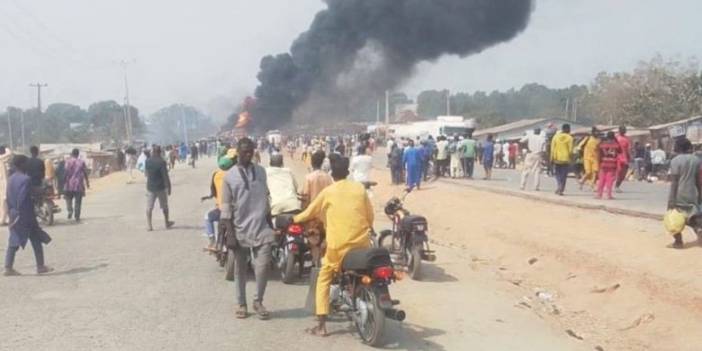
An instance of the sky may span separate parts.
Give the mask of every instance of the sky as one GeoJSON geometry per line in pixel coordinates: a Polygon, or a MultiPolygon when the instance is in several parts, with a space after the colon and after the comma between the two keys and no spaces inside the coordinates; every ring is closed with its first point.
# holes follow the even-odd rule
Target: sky
{"type": "MultiPolygon", "coordinates": [[[[70,102],[86,108],[92,102],[111,99],[122,103],[124,96],[124,72],[119,61],[126,60],[131,103],[147,114],[174,103],[186,103],[220,116],[252,93],[257,84],[256,76],[261,57],[288,51],[293,40],[308,27],[315,14],[326,5],[320,0],[22,0],[0,0],[0,110],[9,106],[30,107],[36,105],[36,90],[29,87],[29,83],[38,82],[49,84],[42,92],[43,106],[56,102],[70,102]]],[[[427,89],[448,89],[465,92],[516,89],[527,83],[538,82],[554,88],[578,84],[588,84],[598,72],[630,70],[641,60],[648,60],[658,53],[668,58],[702,57],[702,27],[699,23],[702,0],[537,0],[531,22],[525,31],[514,39],[469,57],[445,57],[437,61],[420,64],[414,76],[398,89],[413,95],[427,89]]]]}

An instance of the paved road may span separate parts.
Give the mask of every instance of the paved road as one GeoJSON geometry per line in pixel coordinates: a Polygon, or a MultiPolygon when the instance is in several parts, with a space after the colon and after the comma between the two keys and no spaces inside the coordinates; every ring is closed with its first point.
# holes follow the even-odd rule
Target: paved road
{"type": "MultiPolygon", "coordinates": [[[[272,321],[260,321],[254,318],[239,320],[234,318],[234,286],[223,279],[223,273],[212,258],[202,253],[202,217],[211,204],[200,204],[198,198],[208,191],[209,165],[214,166],[214,161],[206,161],[196,170],[181,168],[173,172],[174,193],[171,199],[173,216],[177,223],[173,231],[162,230],[161,217],[155,214],[156,231],[149,233],[144,230],[144,181],[128,186],[116,174],[111,185],[104,185],[85,199],[84,222],[78,226],[64,221],[48,229],[55,241],[46,249],[47,262],[57,270],[49,276],[33,276],[33,258],[31,249],[19,252],[16,268],[26,276],[0,279],[0,310],[3,314],[0,330],[0,350],[217,350],[248,349],[269,350],[350,350],[365,349],[349,331],[348,323],[338,319],[329,328],[336,334],[326,339],[315,339],[301,332],[312,322],[308,312],[302,308],[307,291],[305,284],[286,286],[275,280],[270,283],[265,302],[272,312],[272,321]]],[[[439,261],[427,268],[428,277],[426,282],[402,281],[391,289],[409,315],[406,323],[388,323],[387,349],[404,350],[454,350],[471,348],[477,350],[579,350],[582,346],[529,311],[513,307],[519,298],[506,282],[497,282],[492,274],[468,269],[472,259],[460,250],[438,248],[439,261]]],[[[0,252],[4,252],[7,232],[3,230],[0,252]]]]}
{"type": "MultiPolygon", "coordinates": [[[[623,193],[614,193],[615,200],[599,200],[594,198],[594,194],[588,190],[580,190],[576,179],[572,177],[568,179],[565,196],[558,196],[554,194],[556,187],[555,178],[542,174],[540,192],[533,191],[533,179],[529,180],[525,193],[553,200],[562,201],[591,206],[606,206],[614,209],[632,211],[655,215],[662,215],[666,209],[668,190],[668,183],[652,183],[632,181],[626,181],[622,186],[623,193]]],[[[460,179],[456,183],[491,189],[520,192],[521,172],[517,170],[505,169],[494,169],[492,180],[488,181],[482,180],[485,174],[483,168],[476,164],[475,179],[471,180],[460,179]]],[[[386,160],[382,149],[375,154],[375,168],[384,169],[386,160]]],[[[387,177],[389,182],[390,175],[388,170],[387,177]]]]}

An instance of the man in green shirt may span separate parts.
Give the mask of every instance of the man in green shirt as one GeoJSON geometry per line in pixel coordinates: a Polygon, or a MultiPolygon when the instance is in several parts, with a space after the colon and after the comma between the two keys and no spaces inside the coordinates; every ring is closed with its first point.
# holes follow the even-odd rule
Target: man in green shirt
{"type": "Polygon", "coordinates": [[[472,136],[472,132],[464,134],[464,140],[460,143],[461,158],[464,177],[471,179],[473,178],[474,166],[476,154],[476,142],[472,136]]]}

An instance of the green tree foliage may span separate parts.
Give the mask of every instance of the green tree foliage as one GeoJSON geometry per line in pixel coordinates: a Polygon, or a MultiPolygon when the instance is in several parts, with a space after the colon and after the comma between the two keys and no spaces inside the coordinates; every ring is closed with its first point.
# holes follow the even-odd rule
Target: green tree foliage
{"type": "MultiPolygon", "coordinates": [[[[84,143],[89,142],[122,143],[126,138],[124,106],[112,101],[103,101],[90,105],[86,111],[79,106],[65,103],[56,103],[49,105],[44,113],[40,113],[35,109],[23,110],[19,108],[9,107],[4,113],[0,113],[0,143],[17,146],[21,145],[22,124],[24,124],[25,146],[43,143],[84,143]],[[12,140],[10,140],[10,123],[12,127],[12,140]]],[[[133,134],[133,138],[138,138],[143,134],[145,127],[139,115],[139,110],[130,105],[133,134]]]]}
{"type": "MultiPolygon", "coordinates": [[[[581,105],[587,96],[588,90],[586,86],[573,86],[562,89],[552,89],[539,84],[533,83],[525,85],[519,90],[511,89],[505,92],[494,91],[489,94],[479,91],[472,94],[466,93],[458,93],[450,96],[451,114],[476,119],[481,127],[488,127],[526,118],[553,117],[566,117],[566,105],[568,105],[568,116],[572,118],[575,109],[572,107],[577,103],[581,105]]],[[[418,97],[418,114],[424,118],[434,118],[440,115],[446,115],[447,111],[446,101],[448,90],[439,91],[432,90],[422,92],[418,97]]],[[[587,118],[589,113],[578,106],[578,118],[587,118]]]]}
{"type": "MultiPolygon", "coordinates": [[[[91,104],[87,111],[88,118],[90,122],[90,130],[94,141],[98,141],[120,143],[127,139],[127,121],[125,117],[125,107],[112,100],[107,100],[91,104]]],[[[129,115],[131,119],[131,125],[134,139],[138,138],[144,134],[145,130],[145,126],[140,117],[138,109],[129,105],[129,115]]]]}
{"type": "MultiPolygon", "coordinates": [[[[489,94],[479,91],[472,94],[458,93],[450,96],[452,114],[476,119],[481,127],[489,127],[525,118],[558,117],[573,119],[577,113],[578,122],[621,125],[622,124],[644,127],[683,119],[702,113],[702,77],[698,61],[693,58],[686,61],[664,60],[660,55],[647,62],[642,62],[631,72],[600,73],[594,79],[590,86],[576,85],[561,89],[553,89],[534,83],[525,85],[518,90],[511,89],[504,92],[493,91],[489,94]]],[[[446,90],[440,91],[433,90],[422,92],[418,97],[418,114],[424,118],[432,118],[446,114],[446,90]]]]}
{"type": "Polygon", "coordinates": [[[697,60],[691,58],[685,62],[674,60],[666,61],[660,55],[647,62],[641,62],[633,72],[611,73],[602,72],[595,79],[591,88],[590,103],[600,123],[623,124],[643,127],[687,118],[702,113],[702,78],[697,60]]]}

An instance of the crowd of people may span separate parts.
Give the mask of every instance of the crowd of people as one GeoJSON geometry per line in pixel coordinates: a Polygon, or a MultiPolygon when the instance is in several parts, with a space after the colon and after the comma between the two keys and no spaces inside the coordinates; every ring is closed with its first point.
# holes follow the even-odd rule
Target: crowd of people
{"type": "MultiPolygon", "coordinates": [[[[274,218],[289,216],[289,221],[306,224],[313,260],[323,256],[316,286],[316,313],[319,323],[307,331],[314,335],[326,335],[326,317],[329,312],[329,289],[334,273],[340,269],[341,259],[350,249],[368,247],[373,218],[372,206],[362,182],[369,180],[371,138],[363,138],[330,144],[326,138],[312,138],[302,142],[302,153],[308,153],[309,171],[300,187],[290,169],[284,167],[283,151],[280,144],[271,143],[264,139],[255,140],[243,138],[234,141],[232,147],[225,143],[218,154],[218,166],[210,179],[210,193],[201,200],[216,199],[214,208],[207,213],[205,226],[208,238],[207,251],[213,251],[216,235],[225,235],[226,246],[234,252],[237,308],[234,315],[238,318],[247,318],[249,314],[246,292],[246,276],[249,259],[255,278],[255,293],[253,297],[253,311],[261,319],[268,319],[271,315],[263,303],[275,239],[274,218]],[[352,159],[348,158],[339,145],[355,144],[356,151],[352,159]],[[260,151],[268,153],[269,165],[265,168],[261,164],[260,151]],[[328,170],[323,169],[326,163],[328,170]]],[[[168,172],[162,164],[157,171],[147,171],[158,179],[168,172]]]]}
{"type": "Polygon", "coordinates": [[[2,203],[1,210],[2,224],[7,226],[10,234],[4,264],[4,276],[21,275],[14,267],[16,253],[30,242],[34,251],[37,274],[50,273],[54,269],[46,265],[43,246],[51,242],[51,237],[40,226],[35,210],[36,206],[44,201],[46,197],[64,197],[66,203],[67,219],[81,222],[82,202],[86,189],[90,189],[89,171],[78,149],[73,149],[70,154],[57,161],[48,158],[42,159],[36,146],[30,146],[30,156],[15,153],[3,146],[0,146],[0,194],[2,194],[2,203]]]}

